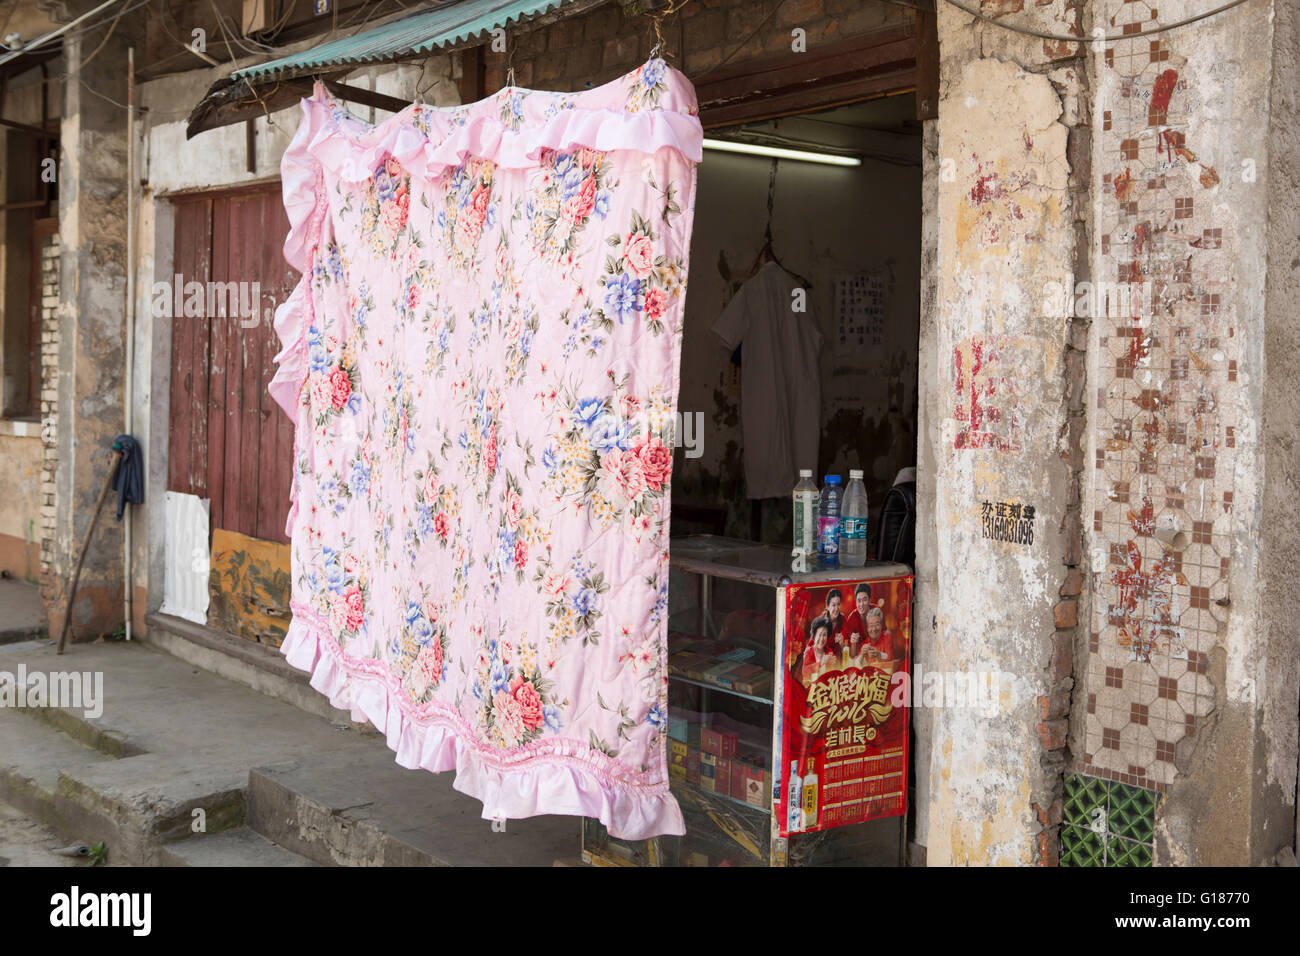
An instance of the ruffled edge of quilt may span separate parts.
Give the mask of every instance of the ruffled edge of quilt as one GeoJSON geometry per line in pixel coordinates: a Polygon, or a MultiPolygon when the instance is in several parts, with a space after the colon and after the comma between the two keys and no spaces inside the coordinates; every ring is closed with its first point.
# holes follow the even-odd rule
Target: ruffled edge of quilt
{"type": "Polygon", "coordinates": [[[354,138],[333,119],[327,100],[316,98],[307,101],[311,108],[326,115],[309,147],[326,169],[345,182],[354,183],[370,179],[381,162],[391,155],[412,175],[430,179],[474,156],[489,159],[500,168],[516,169],[533,167],[545,149],[564,151],[583,147],[601,151],[627,150],[651,155],[663,148],[673,148],[697,164],[702,158],[703,129],[697,117],[669,110],[627,112],[604,109],[576,109],[560,111],[544,123],[513,130],[494,117],[482,115],[472,117],[438,142],[408,121],[377,127],[354,138]]]}
{"type": "MultiPolygon", "coordinates": [[[[319,113],[308,108],[309,100],[301,102],[303,117],[282,159],[281,168],[283,201],[290,227],[283,246],[283,253],[287,262],[302,275],[289,297],[275,309],[273,327],[281,343],[281,350],[274,357],[276,369],[267,391],[292,420],[296,420],[296,404],[307,373],[306,334],[311,320],[307,313],[307,294],[310,277],[307,260],[309,251],[317,238],[310,234],[319,227],[318,204],[321,199],[320,167],[310,154],[310,144],[317,134],[320,118],[319,113]]],[[[292,510],[286,533],[292,526],[292,510]]]]}
{"type": "Polygon", "coordinates": [[[280,650],[292,667],[311,673],[310,685],[327,697],[333,707],[348,711],[354,721],[367,721],[383,732],[399,766],[437,773],[455,770],[454,789],[483,802],[482,819],[520,819],[548,813],[597,818],[615,838],[630,840],[685,833],[684,817],[667,784],[633,787],[616,780],[600,780],[561,757],[532,757],[532,767],[504,771],[490,765],[470,742],[450,727],[436,722],[421,722],[404,713],[394,693],[383,680],[350,671],[333,639],[296,613],[280,650]]]}
{"type": "MultiPolygon", "coordinates": [[[[287,262],[303,275],[290,297],[275,310],[274,327],[283,348],[275,357],[277,368],[267,390],[291,418],[296,418],[296,404],[307,373],[305,334],[311,318],[306,313],[309,253],[317,238],[324,198],[324,171],[346,182],[368,180],[385,157],[392,156],[413,174],[428,178],[473,156],[487,157],[504,168],[526,168],[535,164],[544,149],[565,150],[584,147],[602,151],[629,150],[651,155],[663,148],[675,149],[692,162],[702,161],[703,129],[697,114],[660,107],[633,112],[575,107],[559,111],[541,124],[533,123],[515,131],[491,115],[475,115],[438,143],[412,123],[410,108],[354,135],[341,126],[337,104],[318,80],[312,97],[301,100],[302,119],[281,160],[283,199],[290,227],[282,249],[287,262]]],[[[671,70],[676,97],[693,109],[695,96],[688,80],[671,70]]],[[[575,94],[579,100],[598,91],[575,94]]]]}

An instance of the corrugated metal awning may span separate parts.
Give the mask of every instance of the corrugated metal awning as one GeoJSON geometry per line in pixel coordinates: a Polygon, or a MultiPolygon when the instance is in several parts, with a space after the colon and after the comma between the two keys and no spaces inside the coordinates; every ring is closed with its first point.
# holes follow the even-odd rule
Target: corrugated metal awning
{"type": "MultiPolygon", "coordinates": [[[[449,51],[485,44],[496,29],[531,23],[534,28],[584,12],[608,0],[449,0],[429,9],[257,65],[242,68],[214,83],[192,112],[187,127],[187,139],[207,130],[286,108],[310,93],[312,76],[335,80],[352,70],[368,65],[421,58],[437,51],[449,51]]],[[[370,92],[370,104],[391,110],[392,106],[380,101],[393,99],[370,92]]],[[[335,85],[334,92],[339,95],[348,88],[335,85]]]]}
{"type": "Polygon", "coordinates": [[[268,79],[283,79],[332,68],[387,62],[464,44],[476,40],[482,42],[495,29],[523,22],[572,3],[576,0],[455,0],[379,26],[354,35],[330,41],[311,49],[236,71],[230,75],[232,79],[256,82],[268,79]]]}

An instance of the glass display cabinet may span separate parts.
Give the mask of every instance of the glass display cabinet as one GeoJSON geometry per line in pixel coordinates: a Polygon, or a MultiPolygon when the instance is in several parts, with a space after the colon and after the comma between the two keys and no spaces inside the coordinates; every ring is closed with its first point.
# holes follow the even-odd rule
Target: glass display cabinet
{"type": "Polygon", "coordinates": [[[790,551],[739,539],[703,535],[672,540],[669,618],[669,758],[671,786],[686,821],[686,835],[630,842],[613,838],[596,819],[583,820],[583,859],[595,865],[693,866],[900,865],[902,858],[908,777],[908,689],[913,575],[908,565],[868,561],[865,567],[792,573],[790,551]]]}

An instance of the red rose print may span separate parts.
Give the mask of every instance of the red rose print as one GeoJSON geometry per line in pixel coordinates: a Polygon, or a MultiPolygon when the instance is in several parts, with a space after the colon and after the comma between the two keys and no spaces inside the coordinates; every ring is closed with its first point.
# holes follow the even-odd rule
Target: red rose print
{"type": "Polygon", "coordinates": [[[346,625],[348,629],[355,630],[360,627],[364,619],[364,602],[359,587],[354,586],[345,593],[345,598],[347,610],[346,625]]]}
{"type": "Polygon", "coordinates": [[[449,523],[445,513],[440,512],[434,516],[434,529],[438,536],[444,540],[448,537],[449,531],[449,523]]]}
{"type": "Polygon", "coordinates": [[[543,706],[541,698],[531,681],[526,681],[521,677],[516,677],[511,684],[511,694],[518,705],[520,715],[525,726],[530,729],[534,729],[542,725],[544,718],[543,706]]]}
{"type": "Polygon", "coordinates": [[[578,192],[565,204],[564,211],[565,218],[572,222],[577,223],[582,221],[588,217],[594,209],[596,192],[596,186],[594,178],[588,177],[584,181],[578,192]]]}
{"type": "Polygon", "coordinates": [[[484,448],[484,463],[489,475],[494,474],[497,466],[497,440],[495,427],[490,432],[484,448]]]}
{"type": "Polygon", "coordinates": [[[522,538],[516,541],[514,552],[514,560],[516,567],[522,569],[526,566],[527,558],[527,544],[522,538]]]}
{"type": "Polygon", "coordinates": [[[628,272],[635,278],[644,278],[653,268],[654,252],[652,244],[649,238],[645,236],[629,234],[625,243],[625,261],[628,272]]]}
{"type": "Polygon", "coordinates": [[[349,377],[341,367],[336,367],[330,375],[331,403],[335,411],[340,411],[346,406],[352,391],[349,377]]]}
{"type": "Polygon", "coordinates": [[[471,196],[471,204],[476,217],[480,222],[484,220],[488,209],[489,199],[489,192],[487,188],[480,184],[475,189],[471,196]]]}
{"type": "Polygon", "coordinates": [[[641,463],[647,486],[653,490],[659,490],[667,481],[671,473],[672,461],[672,452],[659,438],[650,438],[635,450],[641,463]]]}
{"type": "Polygon", "coordinates": [[[655,321],[661,318],[665,311],[668,300],[666,293],[662,289],[652,288],[646,292],[643,308],[643,313],[648,321],[655,321]]]}

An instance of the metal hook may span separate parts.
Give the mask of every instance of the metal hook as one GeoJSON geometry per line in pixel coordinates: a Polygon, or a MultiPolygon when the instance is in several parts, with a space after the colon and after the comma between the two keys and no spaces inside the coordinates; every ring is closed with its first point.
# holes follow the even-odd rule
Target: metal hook
{"type": "Polygon", "coordinates": [[[424,105],[423,96],[425,90],[421,88],[422,83],[424,78],[428,63],[428,58],[421,63],[420,73],[417,78],[415,97],[415,103],[420,106],[424,105]]]}

